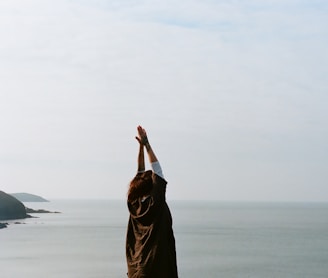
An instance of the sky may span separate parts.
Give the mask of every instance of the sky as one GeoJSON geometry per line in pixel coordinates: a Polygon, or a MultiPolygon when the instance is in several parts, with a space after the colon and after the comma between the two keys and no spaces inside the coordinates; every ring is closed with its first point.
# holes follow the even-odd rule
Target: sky
{"type": "Polygon", "coordinates": [[[249,1],[227,0],[136,1],[132,0],[12,0],[0,2],[0,190],[10,193],[29,192],[49,199],[64,198],[89,198],[124,199],[130,181],[136,173],[138,144],[135,138],[138,124],[145,127],[151,144],[162,166],[167,183],[167,200],[273,201],[328,201],[328,80],[326,76],[328,67],[328,2],[323,0],[253,0],[249,1]]]}

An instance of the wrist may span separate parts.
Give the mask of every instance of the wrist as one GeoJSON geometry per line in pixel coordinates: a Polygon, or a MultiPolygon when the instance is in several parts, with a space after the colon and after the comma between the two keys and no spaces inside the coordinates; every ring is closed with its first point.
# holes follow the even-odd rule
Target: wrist
{"type": "Polygon", "coordinates": [[[141,143],[144,145],[149,144],[148,139],[149,138],[145,137],[141,139],[141,143]]]}
{"type": "Polygon", "coordinates": [[[148,141],[145,143],[146,150],[148,151],[152,148],[151,147],[148,141]]]}

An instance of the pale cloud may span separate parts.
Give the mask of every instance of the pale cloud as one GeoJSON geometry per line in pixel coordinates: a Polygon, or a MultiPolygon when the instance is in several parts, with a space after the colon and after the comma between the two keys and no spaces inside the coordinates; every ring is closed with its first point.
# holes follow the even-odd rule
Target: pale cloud
{"type": "Polygon", "coordinates": [[[324,195],[314,193],[323,188],[327,175],[322,166],[327,163],[327,83],[325,75],[327,64],[327,5],[319,0],[308,4],[302,1],[178,1],[66,1],[27,1],[0,2],[0,34],[2,41],[0,48],[0,76],[2,80],[0,108],[1,112],[0,125],[1,131],[0,164],[3,169],[0,179],[2,189],[8,191],[30,191],[56,197],[72,197],[78,191],[78,197],[107,197],[124,198],[127,184],[135,169],[137,147],[134,141],[135,126],[140,123],[148,129],[170,184],[168,194],[173,198],[292,200],[324,200],[324,195]]]}

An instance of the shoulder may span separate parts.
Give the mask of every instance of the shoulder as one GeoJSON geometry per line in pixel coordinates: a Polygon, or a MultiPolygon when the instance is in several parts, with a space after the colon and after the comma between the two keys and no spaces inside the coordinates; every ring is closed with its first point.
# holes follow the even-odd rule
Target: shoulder
{"type": "Polygon", "coordinates": [[[153,184],[156,185],[154,184],[166,186],[167,182],[164,178],[153,172],[152,176],[153,184]]]}
{"type": "Polygon", "coordinates": [[[166,190],[167,181],[163,178],[154,173],[152,175],[153,183],[153,187],[150,196],[151,194],[155,201],[165,200],[165,196],[166,190]]]}

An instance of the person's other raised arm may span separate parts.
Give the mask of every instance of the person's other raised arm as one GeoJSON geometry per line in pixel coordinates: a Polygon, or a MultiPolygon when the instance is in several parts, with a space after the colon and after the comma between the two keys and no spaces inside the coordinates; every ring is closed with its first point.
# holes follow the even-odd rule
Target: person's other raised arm
{"type": "Polygon", "coordinates": [[[158,160],[151,146],[150,145],[150,144],[147,140],[147,143],[145,145],[149,159],[150,164],[151,163],[158,162],[158,160]]]}
{"type": "Polygon", "coordinates": [[[141,141],[141,138],[137,137],[135,137],[139,143],[138,161],[138,167],[137,172],[140,173],[144,172],[145,170],[144,153],[144,146],[141,141]]]}
{"type": "Polygon", "coordinates": [[[145,171],[144,153],[144,147],[141,143],[139,146],[138,161],[138,173],[141,173],[145,171]]]}
{"type": "Polygon", "coordinates": [[[154,152],[149,143],[146,131],[140,126],[138,126],[138,129],[139,137],[138,141],[146,147],[146,148],[150,163],[157,162],[158,160],[154,152]]]}
{"type": "Polygon", "coordinates": [[[159,175],[160,177],[164,178],[160,164],[149,142],[146,131],[140,126],[138,126],[138,130],[140,141],[138,140],[142,144],[146,147],[147,152],[149,160],[150,163],[155,174],[159,175]]]}

